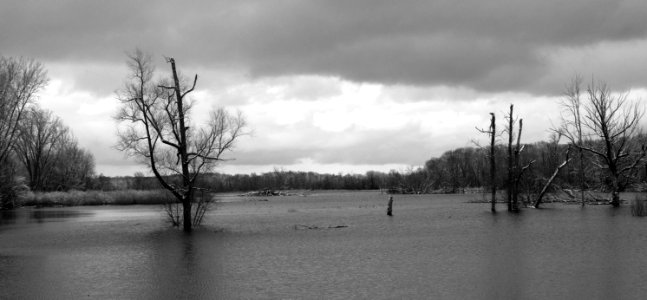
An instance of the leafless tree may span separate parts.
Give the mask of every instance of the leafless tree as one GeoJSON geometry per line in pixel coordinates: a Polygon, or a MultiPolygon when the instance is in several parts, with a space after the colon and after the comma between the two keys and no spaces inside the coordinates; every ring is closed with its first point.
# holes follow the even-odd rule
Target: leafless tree
{"type": "Polygon", "coordinates": [[[496,136],[496,119],[494,113],[490,113],[491,117],[489,130],[487,130],[476,128],[479,132],[488,134],[490,141],[490,148],[489,157],[490,167],[491,189],[491,210],[493,213],[496,212],[496,188],[497,190],[496,181],[496,161],[495,152],[496,146],[495,142],[496,136]]]}
{"type": "Polygon", "coordinates": [[[18,132],[18,126],[28,105],[34,101],[35,95],[38,91],[44,87],[47,82],[47,76],[45,71],[41,64],[32,60],[8,58],[0,57],[0,165],[8,158],[12,149],[12,145],[18,132]]]}
{"type": "Polygon", "coordinates": [[[513,109],[514,107],[511,103],[508,116],[506,118],[508,121],[505,131],[508,135],[507,154],[507,180],[506,185],[507,201],[508,211],[516,210],[513,207],[512,195],[513,189],[513,150],[513,146],[514,126],[515,120],[513,114],[513,109]]]}
{"type": "Polygon", "coordinates": [[[518,132],[514,154],[514,176],[513,181],[512,206],[513,210],[518,210],[519,186],[524,173],[533,165],[535,161],[533,159],[524,166],[520,164],[521,155],[526,145],[522,145],[520,141],[522,133],[523,125],[523,119],[519,119],[518,132]]]}
{"type": "Polygon", "coordinates": [[[25,110],[34,100],[36,93],[46,85],[47,81],[47,76],[45,71],[41,64],[32,60],[0,57],[0,207],[5,208],[9,208],[13,207],[14,199],[15,195],[12,191],[14,190],[15,164],[10,159],[15,139],[18,133],[18,125],[23,116],[25,110]]]}
{"type": "Polygon", "coordinates": [[[88,187],[95,173],[95,167],[94,156],[87,150],[79,147],[78,143],[71,134],[64,139],[66,140],[58,150],[55,157],[52,171],[48,177],[46,189],[51,190],[57,190],[84,189],[88,187]]]}
{"type": "Polygon", "coordinates": [[[582,144],[578,147],[598,158],[594,162],[598,168],[605,170],[611,181],[611,204],[615,207],[620,205],[619,193],[621,179],[627,177],[645,158],[645,145],[632,145],[639,130],[639,122],[644,114],[644,110],[639,101],[628,101],[628,93],[614,95],[604,82],[592,82],[587,89],[588,99],[587,103],[583,106],[584,110],[582,125],[597,142],[582,144]]]}
{"type": "Polygon", "coordinates": [[[241,114],[232,115],[223,109],[218,109],[211,112],[208,122],[201,128],[190,122],[192,103],[187,97],[195,89],[198,77],[194,77],[191,84],[181,79],[176,68],[176,61],[172,58],[166,59],[171,68],[171,79],[156,81],[151,56],[137,50],[128,57],[128,65],[132,73],[124,87],[117,95],[122,105],[116,119],[122,126],[118,134],[119,138],[118,149],[122,150],[146,163],[164,188],[170,191],[182,206],[182,222],[184,231],[192,231],[192,208],[196,187],[196,181],[201,173],[209,170],[224,159],[223,155],[234,147],[236,141],[243,134],[246,123],[241,114]],[[168,174],[180,177],[179,183],[173,182],[168,174]]]}
{"type": "Polygon", "coordinates": [[[524,149],[525,145],[522,145],[520,141],[523,127],[523,119],[516,120],[514,117],[514,105],[510,104],[509,112],[506,118],[508,121],[505,131],[508,135],[508,143],[507,147],[508,151],[508,155],[507,159],[508,163],[507,194],[508,211],[518,211],[519,209],[518,205],[519,183],[525,171],[531,167],[534,161],[530,161],[527,165],[522,167],[520,164],[520,156],[524,149]],[[516,144],[515,146],[514,134],[515,130],[514,129],[515,123],[518,123],[518,128],[516,140],[516,144]]]}
{"type": "Polygon", "coordinates": [[[581,205],[585,206],[585,181],[584,150],[583,145],[584,141],[583,124],[581,91],[582,81],[582,76],[576,75],[567,86],[561,103],[562,109],[560,126],[553,130],[560,136],[564,136],[568,139],[570,144],[574,146],[578,150],[579,162],[579,168],[578,173],[580,188],[581,205]]]}
{"type": "MultiPolygon", "coordinates": [[[[565,158],[563,162],[559,165],[557,166],[555,170],[551,176],[547,181],[537,197],[535,201],[533,206],[536,208],[540,208],[541,203],[544,196],[555,179],[559,173],[561,169],[565,167],[572,159],[571,157],[570,159],[570,153],[571,147],[569,146],[566,151],[565,154],[565,158]]],[[[555,138],[554,143],[556,146],[558,143],[559,138],[555,138]]]]}
{"type": "Polygon", "coordinates": [[[51,177],[53,169],[58,153],[63,150],[66,144],[70,142],[70,134],[68,129],[58,117],[53,115],[51,111],[46,110],[33,106],[26,110],[23,118],[19,123],[19,132],[14,146],[17,156],[24,166],[28,175],[29,185],[32,190],[43,190],[47,179],[51,177]]]}

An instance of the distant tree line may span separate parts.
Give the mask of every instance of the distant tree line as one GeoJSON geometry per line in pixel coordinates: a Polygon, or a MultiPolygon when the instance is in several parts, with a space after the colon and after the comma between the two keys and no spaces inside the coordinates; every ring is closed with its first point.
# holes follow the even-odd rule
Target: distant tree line
{"type": "MultiPolygon", "coordinates": [[[[216,192],[236,192],[270,190],[288,190],[292,189],[311,190],[332,190],[336,189],[359,190],[373,190],[382,189],[400,193],[418,193],[426,191],[427,179],[426,171],[422,168],[400,172],[396,171],[384,172],[370,171],[363,174],[323,174],[312,172],[303,172],[279,170],[260,174],[255,173],[249,174],[238,174],[234,175],[217,173],[205,173],[199,179],[197,186],[216,192]]],[[[147,176],[139,172],[133,176],[113,177],[97,176],[95,188],[106,190],[127,189],[144,190],[157,189],[162,188],[153,176],[147,176]]],[[[179,178],[167,177],[171,181],[179,181],[179,178]]]]}
{"type": "Polygon", "coordinates": [[[87,188],[94,174],[94,159],[91,153],[79,147],[68,127],[50,111],[40,108],[36,102],[36,94],[47,84],[47,75],[41,64],[32,60],[0,57],[0,208],[11,208],[15,206],[17,197],[26,190],[42,191],[80,189],[87,188]]]}
{"type": "MultiPolygon", "coordinates": [[[[484,187],[491,185],[489,173],[488,149],[476,147],[467,147],[448,151],[439,157],[428,160],[425,164],[425,170],[428,177],[430,190],[452,193],[460,193],[462,189],[484,187]]],[[[535,159],[535,162],[525,175],[522,184],[524,190],[531,191],[536,191],[541,188],[546,181],[563,161],[565,153],[568,149],[568,144],[544,141],[525,145],[523,159],[526,163],[535,159]]],[[[605,191],[609,191],[612,179],[602,169],[598,168],[594,156],[585,153],[583,157],[584,161],[584,182],[587,189],[605,191]]],[[[567,164],[562,171],[556,177],[554,182],[555,186],[566,188],[578,188],[579,180],[579,164],[567,164]]],[[[647,167],[643,164],[640,168],[636,168],[631,176],[622,177],[619,183],[621,190],[634,189],[642,189],[643,184],[647,179],[647,167]]],[[[498,170],[507,170],[506,156],[507,152],[505,145],[497,145],[495,153],[498,170]]],[[[507,174],[499,171],[494,181],[498,187],[505,187],[507,182],[507,174]]],[[[635,139],[645,141],[647,137],[639,134],[635,139]]],[[[603,141],[595,141],[588,144],[599,144],[603,141]]]]}
{"type": "MultiPolygon", "coordinates": [[[[326,174],[280,170],[265,173],[239,174],[234,175],[217,173],[204,173],[197,182],[197,186],[216,192],[233,192],[300,189],[309,190],[331,190],[336,189],[359,190],[382,190],[393,193],[461,193],[479,191],[491,184],[489,173],[489,149],[476,147],[465,147],[447,151],[440,156],[428,159],[423,167],[399,171],[394,170],[387,172],[370,171],[363,174],[326,174]]],[[[523,151],[522,163],[536,161],[520,181],[520,191],[526,193],[538,193],[564,159],[569,144],[559,143],[556,135],[553,140],[526,144],[523,151]]],[[[134,176],[112,177],[100,176],[95,178],[92,187],[97,189],[110,190],[132,189],[139,190],[149,190],[162,188],[154,176],[147,176],[140,172],[134,176]]],[[[592,190],[609,191],[611,180],[604,170],[596,167],[595,157],[585,153],[584,158],[586,188],[592,190]]],[[[554,180],[553,186],[561,188],[579,188],[579,164],[567,164],[554,180]]],[[[647,181],[647,167],[643,165],[630,176],[624,177],[620,182],[621,190],[639,190],[644,188],[643,182],[647,181]]],[[[496,145],[496,152],[497,169],[507,170],[506,152],[506,145],[496,145]]],[[[508,175],[504,172],[499,172],[495,180],[498,187],[505,189],[508,175]]],[[[647,135],[639,135],[634,138],[641,141],[647,140],[647,135]]],[[[592,145],[603,141],[589,141],[592,145]]]]}

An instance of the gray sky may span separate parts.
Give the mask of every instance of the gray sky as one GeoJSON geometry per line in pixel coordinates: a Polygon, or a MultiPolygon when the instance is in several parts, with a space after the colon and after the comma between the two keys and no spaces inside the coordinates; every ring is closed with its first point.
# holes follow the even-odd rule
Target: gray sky
{"type": "Polygon", "coordinates": [[[32,57],[44,63],[49,72],[50,83],[40,96],[41,105],[56,112],[72,128],[81,145],[96,154],[97,172],[112,175],[130,175],[141,168],[114,149],[116,125],[111,118],[118,106],[114,92],[122,86],[127,74],[125,53],[138,47],[155,55],[158,73],[168,71],[163,56],[174,56],[184,74],[199,73],[200,79],[195,94],[197,124],[210,108],[221,106],[244,112],[254,134],[241,140],[232,156],[237,159],[221,166],[220,172],[241,173],[270,171],[275,167],[294,170],[361,173],[367,170],[403,170],[408,166],[417,166],[451,148],[469,146],[479,135],[473,127],[486,127],[490,110],[499,114],[499,119],[512,102],[524,119],[527,142],[546,139],[551,122],[558,122],[559,109],[556,103],[568,80],[576,73],[605,80],[616,91],[631,90],[632,99],[647,95],[647,2],[641,0],[621,1],[594,0],[544,1],[493,0],[441,1],[165,1],[0,1],[0,55],[32,57]]]}

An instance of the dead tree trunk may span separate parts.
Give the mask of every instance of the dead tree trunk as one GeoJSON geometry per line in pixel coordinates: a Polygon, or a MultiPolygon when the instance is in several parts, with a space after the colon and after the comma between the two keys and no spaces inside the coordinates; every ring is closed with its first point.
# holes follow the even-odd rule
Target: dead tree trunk
{"type": "MultiPolygon", "coordinates": [[[[564,162],[558,166],[552,175],[546,183],[542,189],[535,202],[534,205],[535,208],[539,208],[542,200],[549,187],[557,176],[560,170],[568,164],[571,160],[571,158],[569,158],[570,146],[569,147],[566,152],[566,157],[564,162]]],[[[584,200],[581,201],[584,203],[584,200]]]]}
{"type": "Polygon", "coordinates": [[[519,192],[518,186],[524,172],[531,167],[535,160],[529,162],[526,166],[522,167],[520,165],[520,156],[524,148],[520,143],[523,126],[523,120],[519,119],[519,128],[517,134],[516,145],[513,152],[514,132],[514,123],[515,123],[513,111],[514,106],[510,104],[510,111],[508,117],[508,168],[507,191],[508,211],[519,211],[518,202],[518,196],[519,192]]]}
{"type": "MultiPolygon", "coordinates": [[[[586,204],[584,196],[584,184],[585,180],[584,173],[584,150],[580,147],[579,149],[578,147],[580,154],[580,168],[579,172],[580,176],[580,195],[582,202],[582,208],[586,204]]],[[[580,143],[581,145],[582,138],[580,134],[580,143]]],[[[568,159],[568,154],[567,157],[568,159]]]]}
{"type": "Polygon", "coordinates": [[[496,205],[496,169],[495,148],[495,144],[496,128],[495,117],[494,113],[490,113],[491,115],[490,136],[491,140],[490,145],[490,165],[491,187],[491,211],[496,213],[495,203],[496,205]]]}
{"type": "Polygon", "coordinates": [[[519,119],[519,128],[518,133],[514,155],[514,171],[515,175],[514,180],[514,185],[512,191],[512,210],[517,212],[519,208],[518,204],[519,184],[524,172],[529,168],[530,168],[535,161],[531,161],[524,167],[520,168],[520,155],[524,148],[520,142],[522,132],[523,124],[523,119],[519,119]]]}
{"type": "Polygon", "coordinates": [[[183,98],[186,92],[183,94],[180,87],[180,83],[176,68],[175,61],[172,57],[167,60],[171,63],[175,96],[178,111],[179,127],[178,155],[180,160],[182,173],[183,186],[186,190],[182,198],[183,209],[183,227],[184,231],[189,232],[192,230],[192,223],[191,210],[193,199],[193,183],[191,180],[191,175],[189,169],[189,161],[187,149],[188,144],[187,137],[187,127],[185,123],[184,108],[183,98]]]}
{"type": "Polygon", "coordinates": [[[506,182],[507,188],[507,202],[508,212],[513,210],[512,200],[513,178],[513,153],[512,149],[513,139],[513,128],[514,124],[513,111],[513,106],[511,103],[510,107],[508,129],[508,148],[507,165],[508,171],[507,184],[506,182]]]}
{"type": "Polygon", "coordinates": [[[479,132],[488,134],[490,138],[490,151],[489,155],[490,167],[491,191],[491,211],[496,213],[496,187],[497,189],[496,182],[496,166],[495,149],[496,127],[495,117],[494,113],[490,113],[491,117],[491,121],[489,130],[485,130],[476,128],[479,132]]]}

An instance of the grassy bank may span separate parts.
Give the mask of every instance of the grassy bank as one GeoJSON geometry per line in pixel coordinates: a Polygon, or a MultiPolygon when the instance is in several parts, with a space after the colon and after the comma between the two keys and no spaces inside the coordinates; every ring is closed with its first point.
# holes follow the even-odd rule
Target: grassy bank
{"type": "Polygon", "coordinates": [[[30,192],[25,195],[22,201],[22,205],[27,206],[37,206],[41,207],[60,206],[106,205],[122,205],[145,204],[163,204],[173,200],[171,195],[165,190],[122,190],[118,191],[79,191],[57,192],[30,192]]]}

